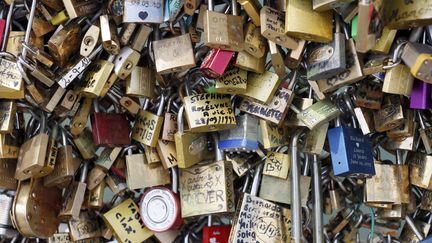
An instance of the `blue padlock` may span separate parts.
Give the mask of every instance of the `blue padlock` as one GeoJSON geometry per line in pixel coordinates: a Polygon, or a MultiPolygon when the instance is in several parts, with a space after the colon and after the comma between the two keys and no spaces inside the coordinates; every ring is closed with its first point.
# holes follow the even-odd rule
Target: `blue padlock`
{"type": "Polygon", "coordinates": [[[339,117],[336,121],[336,127],[328,130],[328,141],[329,141],[332,164],[335,176],[349,176],[366,177],[375,175],[374,160],[371,143],[368,137],[362,134],[361,130],[353,127],[340,126],[339,117]]]}
{"type": "Polygon", "coordinates": [[[258,148],[258,119],[251,115],[246,114],[236,117],[237,125],[234,129],[225,130],[220,132],[219,149],[220,149],[226,152],[255,152],[258,148]]]}

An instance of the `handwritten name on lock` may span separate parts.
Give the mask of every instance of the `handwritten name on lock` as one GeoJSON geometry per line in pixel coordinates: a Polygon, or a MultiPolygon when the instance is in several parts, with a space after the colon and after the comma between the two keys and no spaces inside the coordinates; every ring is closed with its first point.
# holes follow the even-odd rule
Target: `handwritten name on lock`
{"type": "Polygon", "coordinates": [[[15,90],[20,90],[21,86],[21,81],[22,77],[21,74],[18,69],[16,62],[10,61],[3,58],[0,58],[0,86],[3,87],[15,90]]]}
{"type": "Polygon", "coordinates": [[[236,67],[234,67],[224,73],[224,75],[216,79],[216,86],[218,87],[225,88],[223,87],[232,88],[246,89],[247,81],[247,71],[236,67]]]}
{"type": "Polygon", "coordinates": [[[288,154],[279,153],[275,152],[270,152],[272,153],[267,154],[267,158],[264,165],[263,174],[266,175],[273,176],[278,178],[285,179],[287,178],[290,165],[290,158],[288,154]]]}
{"type": "Polygon", "coordinates": [[[220,161],[218,162],[204,166],[196,166],[186,169],[180,169],[180,188],[182,217],[187,217],[215,213],[226,212],[234,208],[234,204],[232,198],[232,184],[230,180],[231,178],[227,172],[232,170],[231,162],[220,161]]]}
{"type": "Polygon", "coordinates": [[[291,230],[292,226],[291,217],[291,210],[283,208],[275,204],[254,196],[248,194],[244,194],[241,203],[239,206],[239,215],[234,219],[230,237],[230,242],[253,242],[272,243],[291,242],[291,230]]]}
{"type": "Polygon", "coordinates": [[[134,243],[143,242],[154,234],[149,230],[141,223],[139,210],[137,205],[133,201],[132,199],[128,199],[123,202],[103,215],[105,222],[115,234],[117,241],[121,242],[130,243],[134,243]]]}
{"type": "Polygon", "coordinates": [[[235,125],[236,123],[234,113],[231,107],[231,103],[228,95],[218,94],[201,94],[197,95],[184,97],[186,108],[190,112],[188,115],[188,121],[191,127],[206,125],[215,125],[220,124],[235,125]]]}
{"type": "Polygon", "coordinates": [[[293,97],[292,95],[292,91],[284,88],[279,88],[276,92],[269,105],[262,104],[251,100],[245,99],[241,102],[240,106],[240,110],[247,113],[257,116],[271,122],[278,124],[282,121],[283,116],[286,114],[288,105],[290,104],[293,97]]]}

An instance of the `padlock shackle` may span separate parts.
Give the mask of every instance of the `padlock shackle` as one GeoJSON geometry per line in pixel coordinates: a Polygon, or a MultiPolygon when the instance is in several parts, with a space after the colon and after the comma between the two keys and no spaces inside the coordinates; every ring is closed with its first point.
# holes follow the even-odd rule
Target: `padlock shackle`
{"type": "Polygon", "coordinates": [[[313,191],[313,229],[314,242],[324,242],[323,235],[323,217],[322,192],[322,188],[321,173],[322,175],[321,166],[321,162],[317,154],[314,154],[313,157],[312,169],[313,185],[312,189],[313,191]]]}
{"type": "Polygon", "coordinates": [[[163,114],[165,101],[166,99],[166,97],[163,93],[160,95],[160,99],[158,109],[156,115],[158,116],[162,116],[163,114]]]}
{"type": "Polygon", "coordinates": [[[81,169],[80,177],[79,181],[83,183],[85,183],[87,176],[89,167],[89,163],[88,161],[84,161],[84,162],[81,169]]]}
{"type": "Polygon", "coordinates": [[[4,31],[4,35],[3,37],[1,49],[0,49],[2,52],[5,51],[9,40],[9,33],[11,29],[12,23],[13,10],[15,6],[15,1],[12,1],[10,5],[9,6],[8,13],[6,19],[6,23],[4,31]]]}
{"type": "Polygon", "coordinates": [[[409,215],[406,215],[405,218],[406,221],[411,230],[412,230],[419,240],[423,240],[424,238],[423,234],[420,231],[413,220],[409,215]]]}
{"type": "Polygon", "coordinates": [[[180,108],[177,115],[178,132],[181,134],[184,133],[184,122],[183,118],[185,107],[184,103],[180,108]]]}
{"type": "Polygon", "coordinates": [[[303,132],[303,128],[301,128],[296,130],[296,131],[292,137],[290,146],[291,148],[291,180],[292,180],[291,184],[292,188],[291,193],[291,200],[292,198],[291,205],[292,214],[293,230],[293,239],[295,243],[301,243],[303,236],[302,229],[301,206],[300,180],[300,173],[299,156],[298,145],[299,139],[303,132]]]}
{"type": "Polygon", "coordinates": [[[261,176],[263,168],[263,163],[261,162],[255,169],[254,175],[251,188],[250,195],[255,196],[257,196],[259,187],[261,180],[261,176]]]}
{"type": "Polygon", "coordinates": [[[61,142],[63,146],[67,146],[67,135],[65,130],[60,128],[61,142]]]}
{"type": "Polygon", "coordinates": [[[423,36],[424,31],[425,31],[423,27],[418,27],[411,29],[411,30],[408,40],[410,42],[419,42],[419,41],[423,36]]]}
{"type": "MultiPolygon", "coordinates": [[[[24,43],[26,43],[28,44],[30,40],[32,28],[32,23],[33,25],[36,10],[37,0],[32,0],[32,4],[30,9],[29,12],[30,12],[29,15],[28,22],[26,30],[24,39],[24,43]]],[[[23,48],[22,51],[22,57],[25,59],[27,55],[27,49],[23,48]]]]}
{"type": "Polygon", "coordinates": [[[178,178],[178,170],[177,166],[175,166],[170,168],[171,172],[171,190],[176,194],[178,194],[178,183],[179,185],[178,178]]]}

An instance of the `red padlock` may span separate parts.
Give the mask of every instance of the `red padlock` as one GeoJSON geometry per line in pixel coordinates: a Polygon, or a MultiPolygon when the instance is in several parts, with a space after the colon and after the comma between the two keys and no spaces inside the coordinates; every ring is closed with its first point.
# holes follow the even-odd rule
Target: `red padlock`
{"type": "MultiPolygon", "coordinates": [[[[4,18],[5,16],[5,12],[6,6],[3,5],[2,8],[0,15],[0,47],[2,47],[3,43],[4,33],[5,35],[5,30],[7,22],[8,21],[4,18]]],[[[9,6],[9,11],[11,12],[13,11],[13,7],[9,6]]]]}
{"type": "Polygon", "coordinates": [[[208,225],[203,228],[203,234],[202,243],[227,243],[228,241],[231,229],[231,225],[225,225],[213,226],[212,223],[212,216],[209,216],[209,220],[208,225]]]}
{"type": "Polygon", "coordinates": [[[209,78],[215,79],[223,75],[231,60],[234,55],[235,52],[222,50],[220,49],[211,49],[208,53],[206,57],[204,59],[200,67],[200,71],[201,71],[209,78]]]}
{"type": "Polygon", "coordinates": [[[152,231],[157,232],[161,232],[178,229],[183,225],[183,220],[181,216],[180,203],[178,195],[178,179],[177,168],[171,168],[172,184],[172,188],[170,189],[166,187],[154,187],[147,190],[144,194],[140,203],[140,212],[141,218],[145,226],[152,231]]]}
{"type": "Polygon", "coordinates": [[[92,128],[93,140],[96,146],[111,147],[115,147],[127,145],[131,143],[129,135],[130,131],[130,127],[128,122],[124,113],[105,113],[99,112],[99,108],[97,100],[95,98],[94,105],[94,112],[91,116],[91,122],[92,128]]]}

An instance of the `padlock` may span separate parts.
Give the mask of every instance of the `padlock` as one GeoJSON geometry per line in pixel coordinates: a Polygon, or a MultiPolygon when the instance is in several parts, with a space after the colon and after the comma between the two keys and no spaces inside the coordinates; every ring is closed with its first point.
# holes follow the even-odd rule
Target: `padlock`
{"type": "Polygon", "coordinates": [[[63,3],[68,15],[70,19],[76,18],[82,16],[86,16],[95,12],[101,7],[99,2],[95,2],[82,0],[63,0],[63,3]]]}
{"type": "Polygon", "coordinates": [[[219,149],[226,152],[255,152],[258,148],[258,119],[253,116],[246,114],[236,117],[237,126],[233,129],[221,131],[219,132],[220,136],[220,139],[218,143],[219,149]]]}
{"type": "Polygon", "coordinates": [[[24,118],[21,113],[15,113],[17,114],[13,116],[16,116],[14,124],[12,131],[8,134],[4,134],[0,133],[0,159],[17,159],[19,155],[20,146],[24,143],[24,130],[22,126],[21,125],[24,118]]]}
{"type": "Polygon", "coordinates": [[[282,46],[289,49],[296,49],[298,46],[298,40],[285,34],[285,15],[283,12],[265,5],[260,11],[261,32],[262,36],[272,41],[278,45],[282,46]]]}
{"type": "Polygon", "coordinates": [[[260,2],[255,0],[240,0],[238,1],[243,8],[246,13],[250,18],[254,25],[259,26],[261,25],[260,16],[260,11],[261,7],[262,7],[260,2]]]}
{"type": "Polygon", "coordinates": [[[432,23],[432,17],[429,11],[426,11],[427,8],[421,4],[426,4],[426,2],[419,2],[398,0],[391,3],[382,3],[377,5],[381,16],[386,26],[392,29],[401,29],[412,28],[420,26],[428,25],[432,23]],[[407,14],[409,13],[416,13],[413,15],[407,14]]]}
{"type": "MultiPolygon", "coordinates": [[[[403,228],[400,235],[399,239],[405,242],[418,242],[424,239],[424,235],[427,235],[430,229],[430,223],[432,219],[428,216],[429,225],[425,222],[420,221],[411,217],[412,216],[406,215],[405,218],[406,223],[403,228]]],[[[414,214],[415,217],[418,214],[414,214]]]]}
{"type": "Polygon", "coordinates": [[[119,44],[122,46],[128,45],[130,41],[137,26],[137,24],[135,23],[125,23],[120,33],[119,44]]]}
{"type": "Polygon", "coordinates": [[[243,21],[242,16],[237,16],[238,14],[237,2],[235,0],[231,0],[231,5],[232,15],[220,13],[214,11],[214,1],[208,1],[208,9],[205,13],[204,18],[204,44],[211,48],[216,48],[229,51],[241,52],[244,48],[243,21]]]}
{"type": "Polygon", "coordinates": [[[170,170],[172,179],[171,184],[171,189],[164,187],[156,187],[146,190],[140,201],[140,214],[144,224],[149,229],[154,232],[163,232],[169,230],[175,230],[180,228],[183,223],[180,213],[180,201],[178,195],[178,183],[177,168],[173,166],[170,170]]]}
{"type": "Polygon", "coordinates": [[[165,169],[173,167],[178,165],[177,155],[176,150],[175,143],[171,141],[167,141],[160,139],[159,138],[158,143],[158,144],[156,148],[160,158],[160,161],[165,169]]]}
{"type": "Polygon", "coordinates": [[[371,144],[367,136],[363,135],[360,129],[353,128],[351,127],[341,126],[340,122],[340,118],[336,118],[335,127],[328,130],[328,138],[334,173],[337,176],[352,175],[361,177],[373,175],[375,174],[373,157],[371,144]]]}
{"type": "Polygon", "coordinates": [[[163,119],[162,115],[164,106],[165,98],[163,94],[160,99],[158,109],[156,115],[146,110],[148,105],[148,98],[144,103],[143,108],[139,112],[136,118],[131,137],[132,139],[141,143],[147,146],[156,147],[157,141],[159,137],[163,123],[163,119]]]}
{"type": "Polygon", "coordinates": [[[68,186],[72,181],[76,171],[80,165],[80,160],[73,155],[73,149],[72,145],[68,145],[67,136],[66,132],[60,127],[61,141],[61,145],[58,150],[56,161],[53,172],[48,175],[44,177],[44,185],[49,187],[56,186],[60,188],[64,188],[68,186]]]}
{"type": "Polygon", "coordinates": [[[428,109],[432,107],[432,103],[430,95],[432,90],[432,85],[430,84],[417,79],[414,79],[414,80],[410,96],[410,108],[413,109],[428,109]]]}
{"type": "Polygon", "coordinates": [[[174,136],[177,131],[178,131],[177,120],[177,116],[172,110],[174,100],[179,96],[175,94],[171,96],[170,96],[167,102],[167,106],[165,114],[164,121],[161,138],[162,138],[163,140],[175,142],[174,136]]]}
{"type": "Polygon", "coordinates": [[[19,235],[17,231],[13,228],[13,225],[11,221],[11,217],[10,213],[9,213],[12,207],[15,194],[13,193],[8,192],[4,192],[0,194],[0,201],[2,205],[1,216],[1,221],[0,234],[2,238],[14,240],[19,235]]]}
{"type": "Polygon", "coordinates": [[[432,152],[432,129],[429,125],[427,128],[424,120],[423,115],[421,112],[418,112],[417,114],[418,120],[419,118],[420,127],[419,131],[422,142],[427,154],[431,154],[432,152]]]}
{"type": "MultiPolygon", "coordinates": [[[[295,97],[292,100],[292,105],[296,107],[297,109],[302,110],[306,109],[307,108],[312,105],[314,101],[313,99],[313,95],[314,93],[312,88],[310,86],[308,96],[307,98],[295,97]]],[[[284,124],[291,127],[298,127],[296,126],[304,127],[305,125],[304,123],[297,119],[296,113],[292,110],[289,110],[287,114],[287,118],[284,124]]]]}
{"type": "Polygon", "coordinates": [[[17,108],[16,102],[12,100],[1,100],[0,103],[0,133],[4,134],[8,134],[12,133],[13,127],[14,127],[15,121],[16,116],[15,116],[17,108]]]}
{"type": "Polygon", "coordinates": [[[297,69],[302,59],[303,55],[306,45],[306,41],[304,40],[299,40],[297,48],[290,50],[289,51],[286,56],[285,59],[285,64],[288,68],[293,69],[297,69]]]}
{"type": "Polygon", "coordinates": [[[144,48],[146,43],[149,36],[152,31],[152,28],[144,24],[140,24],[142,25],[139,25],[138,29],[135,34],[135,35],[132,39],[130,44],[132,49],[133,49],[138,52],[141,52],[144,48]]]}
{"type": "Polygon", "coordinates": [[[88,174],[86,184],[87,182],[87,189],[89,190],[93,190],[103,181],[107,174],[107,168],[106,170],[103,166],[99,166],[97,163],[93,168],[88,174]]]}
{"type": "Polygon", "coordinates": [[[247,85],[246,92],[241,95],[246,96],[264,104],[269,104],[273,96],[277,90],[281,81],[277,74],[266,70],[263,74],[249,73],[247,81],[247,85]]]}
{"type": "Polygon", "coordinates": [[[44,15],[44,11],[43,10],[44,6],[40,5],[35,9],[31,28],[36,38],[37,37],[42,37],[56,28],[44,15]]]}
{"type": "Polygon", "coordinates": [[[91,25],[85,34],[81,42],[80,49],[80,55],[86,57],[93,51],[96,46],[97,45],[101,30],[100,27],[99,27],[95,25],[91,25]]]}
{"type": "Polygon", "coordinates": [[[277,125],[267,121],[263,120],[259,120],[260,128],[259,133],[259,137],[263,139],[260,142],[264,147],[266,149],[272,148],[280,146],[287,145],[288,143],[288,132],[286,128],[287,127],[278,127],[277,125]]]}
{"type": "Polygon", "coordinates": [[[127,78],[130,74],[139,61],[140,55],[138,52],[132,49],[128,46],[126,46],[121,49],[119,54],[116,57],[114,63],[114,71],[115,73],[118,77],[119,78],[123,80],[127,78]]]}
{"type": "Polygon", "coordinates": [[[328,100],[322,100],[324,101],[319,101],[311,106],[302,111],[297,114],[297,118],[305,124],[311,130],[322,125],[323,124],[337,117],[340,113],[339,109],[333,104],[328,100]]]}
{"type": "Polygon", "coordinates": [[[276,74],[281,78],[286,76],[286,69],[284,61],[285,52],[272,41],[268,40],[269,50],[269,52],[271,56],[271,62],[272,66],[275,71],[276,74]]]}
{"type": "Polygon", "coordinates": [[[410,152],[408,156],[409,161],[410,183],[421,188],[428,189],[432,188],[432,184],[429,182],[432,177],[432,157],[426,154],[419,152],[410,152]]]}
{"type": "Polygon", "coordinates": [[[412,110],[408,109],[404,109],[403,113],[404,117],[405,118],[403,123],[398,127],[394,129],[390,130],[386,132],[387,136],[391,139],[397,139],[401,138],[414,136],[414,130],[417,124],[414,121],[414,113],[412,110]]]}
{"type": "Polygon", "coordinates": [[[108,15],[102,15],[99,17],[100,23],[100,29],[101,33],[102,45],[105,51],[112,55],[118,55],[120,50],[120,45],[117,33],[117,30],[115,25],[113,21],[110,21],[110,19],[108,15]]]}
{"type": "Polygon", "coordinates": [[[189,88],[189,83],[187,80],[185,84],[186,94],[183,100],[185,107],[186,118],[189,125],[189,130],[192,132],[201,132],[216,131],[234,128],[236,124],[234,113],[232,109],[231,102],[227,94],[201,94],[191,95],[191,91],[189,88]]]}
{"type": "Polygon", "coordinates": [[[332,181],[331,179],[330,184],[328,191],[330,197],[330,201],[332,209],[332,210],[336,211],[344,207],[342,204],[344,202],[341,197],[340,190],[337,189],[335,185],[333,179],[332,181]]]}
{"type": "Polygon", "coordinates": [[[327,44],[319,44],[311,45],[307,50],[307,76],[308,80],[313,80],[326,79],[338,75],[346,69],[345,41],[343,33],[341,33],[341,22],[338,15],[335,15],[335,31],[333,39],[331,43],[327,44]]]}
{"type": "Polygon", "coordinates": [[[117,241],[122,242],[140,242],[147,239],[153,235],[152,231],[151,231],[143,225],[140,220],[140,212],[138,207],[133,200],[129,198],[107,212],[103,214],[103,218],[105,222],[109,229],[113,232],[115,237],[117,241]]]}
{"type": "Polygon", "coordinates": [[[225,71],[223,75],[219,77],[215,80],[215,89],[216,93],[229,94],[242,94],[246,92],[247,90],[247,71],[237,67],[232,67],[225,71]]]}
{"type": "Polygon", "coordinates": [[[84,241],[89,240],[87,241],[96,240],[102,234],[99,222],[93,212],[85,211],[81,211],[78,219],[68,221],[69,234],[72,241],[84,241]]]}
{"type": "Polygon", "coordinates": [[[213,243],[213,242],[217,243],[228,242],[231,228],[231,225],[213,225],[213,222],[212,217],[213,219],[212,215],[208,216],[208,223],[203,228],[203,236],[202,243],[213,243]]]}
{"type": "Polygon", "coordinates": [[[182,105],[179,110],[177,118],[178,127],[178,131],[174,135],[178,164],[178,168],[187,168],[192,166],[203,160],[206,156],[208,152],[207,145],[208,142],[206,134],[200,133],[193,133],[185,130],[184,125],[183,113],[184,115],[184,105],[182,105]]]}
{"type": "Polygon", "coordinates": [[[282,207],[274,203],[267,201],[256,196],[258,190],[262,164],[261,164],[256,167],[253,181],[250,193],[242,193],[239,199],[238,208],[238,216],[233,219],[229,242],[237,242],[238,240],[253,241],[276,242],[290,242],[292,235],[292,223],[291,210],[282,207]],[[257,224],[262,225],[264,230],[260,230],[253,226],[257,224]]]}
{"type": "Polygon", "coordinates": [[[105,179],[92,190],[88,190],[84,199],[84,203],[83,207],[94,209],[100,209],[103,207],[104,203],[103,199],[105,194],[104,193],[106,185],[105,179]]]}
{"type": "Polygon", "coordinates": [[[234,52],[220,49],[210,49],[206,56],[202,62],[199,70],[205,75],[210,78],[217,78],[223,75],[231,60],[234,55],[234,52]]]}
{"type": "Polygon", "coordinates": [[[132,71],[130,75],[126,80],[126,90],[125,94],[129,96],[153,98],[155,95],[154,89],[155,89],[156,80],[155,71],[151,68],[139,66],[135,66],[132,71]]]}
{"type": "Polygon", "coordinates": [[[64,195],[63,200],[62,208],[58,216],[61,220],[66,221],[72,219],[78,220],[79,216],[82,205],[84,201],[84,196],[86,191],[87,185],[86,183],[89,163],[89,162],[85,160],[81,168],[80,174],[79,181],[74,181],[68,186],[64,195]]]}
{"type": "Polygon", "coordinates": [[[345,46],[345,55],[346,65],[345,70],[337,75],[322,80],[318,80],[318,84],[320,91],[325,93],[334,91],[341,87],[341,86],[351,84],[363,78],[362,68],[360,64],[360,60],[355,49],[355,45],[353,39],[349,37],[348,31],[345,26],[341,26],[345,34],[346,41],[345,46]]]}
{"type": "Polygon", "coordinates": [[[411,75],[408,67],[402,64],[401,64],[387,71],[385,77],[383,85],[382,90],[385,93],[398,94],[406,96],[410,96],[412,92],[414,77],[411,75]]]}
{"type": "Polygon", "coordinates": [[[323,125],[319,126],[316,127],[308,132],[306,138],[305,143],[303,147],[303,152],[309,154],[320,154],[323,150],[329,125],[329,123],[324,123],[323,125]]]}
{"type": "Polygon", "coordinates": [[[93,135],[91,131],[86,127],[85,127],[83,131],[77,137],[72,140],[75,144],[82,157],[86,160],[91,159],[96,156],[95,152],[96,152],[95,146],[93,142],[93,135]]]}
{"type": "Polygon", "coordinates": [[[382,31],[381,35],[377,41],[375,45],[371,50],[371,51],[375,53],[388,54],[393,43],[397,32],[397,30],[392,30],[385,26],[382,31]]]}
{"type": "MultiPolygon", "coordinates": [[[[51,133],[51,138],[46,132],[46,119],[45,114],[40,114],[37,118],[40,122],[40,126],[38,134],[27,141],[21,146],[18,159],[17,166],[15,173],[15,178],[19,180],[24,180],[30,178],[36,178],[45,176],[52,172],[54,168],[55,161],[57,154],[56,142],[57,132],[57,128],[58,127],[54,126],[51,133]]],[[[33,113],[32,116],[38,116],[33,113]]]]}
{"type": "Polygon", "coordinates": [[[152,44],[154,55],[156,70],[159,74],[166,74],[176,72],[181,72],[196,66],[195,60],[194,53],[190,36],[186,31],[186,25],[182,19],[178,22],[180,23],[181,34],[182,35],[170,38],[166,38],[161,40],[158,38],[158,34],[159,30],[154,30],[154,32],[156,37],[152,44]]]}
{"type": "Polygon", "coordinates": [[[57,216],[60,210],[61,204],[61,191],[55,187],[43,187],[43,179],[32,179],[30,180],[22,181],[20,182],[16,193],[11,211],[11,217],[14,227],[23,235],[29,237],[34,237],[47,238],[53,235],[57,230],[60,221],[57,216]]]}
{"type": "MultiPolygon", "coordinates": [[[[245,30],[244,51],[248,52],[251,55],[257,58],[261,58],[265,55],[266,51],[266,40],[261,34],[261,28],[253,23],[253,19],[252,22],[250,22],[246,25],[245,30]]],[[[252,2],[250,1],[245,1],[248,2],[252,2]]]]}
{"type": "Polygon", "coordinates": [[[234,66],[238,67],[245,70],[253,72],[262,74],[265,70],[265,60],[264,56],[261,58],[257,58],[244,51],[237,53],[237,57],[234,66]]]}
{"type": "Polygon", "coordinates": [[[110,55],[107,61],[102,59],[96,61],[92,63],[86,71],[85,76],[81,81],[82,89],[80,92],[84,97],[96,98],[100,96],[103,88],[105,85],[115,65],[111,62],[114,60],[114,56],[110,55]]]}
{"type": "Polygon", "coordinates": [[[395,96],[387,96],[384,101],[384,103],[381,109],[374,112],[374,117],[375,131],[382,132],[393,129],[400,126],[404,120],[402,105],[399,97],[395,96]]]}
{"type": "Polygon", "coordinates": [[[16,167],[16,160],[12,159],[0,159],[0,189],[7,190],[16,190],[17,186],[17,181],[14,177],[13,174],[15,173],[16,167]]]}
{"type": "Polygon", "coordinates": [[[47,86],[50,87],[55,83],[53,79],[54,78],[54,74],[49,70],[37,65],[37,63],[30,64],[29,62],[25,61],[22,57],[18,57],[19,62],[26,68],[30,70],[30,74],[38,80],[47,86]]]}
{"type": "Polygon", "coordinates": [[[21,72],[19,68],[19,63],[17,63],[13,55],[9,54],[5,52],[0,52],[0,72],[1,76],[0,89],[0,93],[3,98],[12,99],[22,99],[24,96],[24,90],[21,72]]]}
{"type": "Polygon", "coordinates": [[[26,44],[27,43],[22,43],[23,48],[27,49],[33,60],[33,62],[37,62],[36,61],[43,64],[44,65],[48,68],[50,68],[54,65],[54,61],[50,54],[47,53],[43,50],[38,49],[37,47],[33,47],[26,44]]]}
{"type": "Polygon", "coordinates": [[[128,150],[128,154],[124,157],[126,157],[127,176],[126,175],[127,184],[129,189],[138,189],[169,184],[170,182],[169,172],[163,168],[163,166],[159,163],[149,164],[146,160],[144,154],[140,153],[136,154],[132,154],[132,148],[130,147],[125,150],[128,150]]]}
{"type": "Polygon", "coordinates": [[[129,123],[126,118],[125,114],[115,113],[103,113],[99,111],[99,105],[97,101],[98,100],[94,100],[94,113],[92,113],[91,118],[93,141],[96,146],[102,146],[113,147],[130,144],[130,140],[129,135],[130,130],[129,123]]]}
{"type": "Polygon", "coordinates": [[[374,10],[372,2],[368,0],[362,0],[358,2],[358,12],[357,17],[353,19],[352,23],[352,27],[357,29],[354,38],[356,41],[356,48],[357,52],[361,53],[365,53],[372,49],[376,43],[376,33],[370,33],[370,29],[371,29],[370,25],[373,24],[373,14],[374,10]]]}
{"type": "Polygon", "coordinates": [[[432,48],[428,45],[412,42],[407,42],[404,47],[402,53],[401,58],[404,62],[410,69],[412,75],[416,78],[425,82],[432,83],[431,79],[430,68],[431,68],[430,64],[431,62],[432,48]]]}
{"type": "Polygon", "coordinates": [[[384,95],[382,91],[381,84],[375,79],[367,79],[362,82],[362,85],[359,85],[355,93],[355,104],[360,107],[377,110],[381,109],[381,107],[382,99],[384,95]]]}
{"type": "Polygon", "coordinates": [[[123,2],[124,6],[123,23],[131,23],[129,22],[137,23],[164,23],[164,1],[160,0],[155,0],[151,2],[147,2],[142,0],[138,1],[127,0],[123,2]]]}
{"type": "MultiPolygon", "coordinates": [[[[219,139],[215,138],[215,143],[216,161],[206,165],[196,165],[189,168],[179,170],[180,191],[181,215],[184,218],[200,215],[220,213],[227,213],[234,212],[234,196],[232,166],[230,162],[225,161],[222,151],[218,149],[217,143],[219,139]]],[[[216,138],[219,135],[215,134],[216,138]]]]}
{"type": "Polygon", "coordinates": [[[287,1],[285,16],[285,33],[290,36],[300,39],[322,43],[327,43],[332,41],[332,15],[331,11],[317,12],[312,9],[312,1],[292,0],[287,1]]]}

